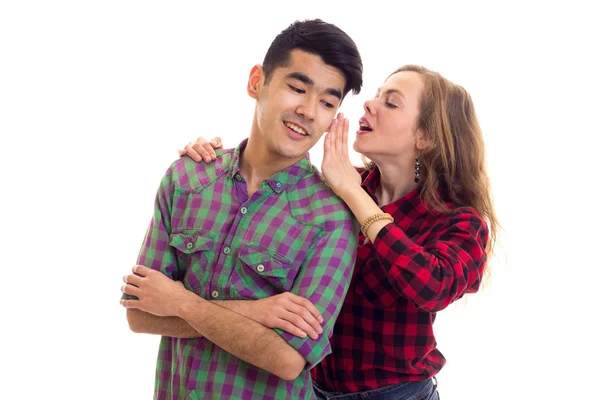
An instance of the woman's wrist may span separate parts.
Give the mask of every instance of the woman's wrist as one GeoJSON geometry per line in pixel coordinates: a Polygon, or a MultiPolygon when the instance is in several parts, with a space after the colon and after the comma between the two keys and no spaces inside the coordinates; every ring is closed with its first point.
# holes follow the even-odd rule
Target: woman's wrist
{"type": "Polygon", "coordinates": [[[348,184],[340,185],[336,187],[332,188],[335,194],[339,197],[346,202],[355,197],[357,193],[361,193],[363,190],[360,184],[350,183],[352,184],[348,184]]]}

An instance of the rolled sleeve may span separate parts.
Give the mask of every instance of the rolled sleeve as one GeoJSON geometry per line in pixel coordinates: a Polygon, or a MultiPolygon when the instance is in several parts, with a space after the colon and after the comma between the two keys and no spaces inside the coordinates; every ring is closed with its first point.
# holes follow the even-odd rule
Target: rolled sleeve
{"type": "MultiPolygon", "coordinates": [[[[173,195],[172,174],[173,169],[170,167],[163,177],[160,184],[155,198],[154,213],[147,230],[140,250],[137,259],[136,264],[145,266],[160,272],[172,279],[177,279],[177,258],[174,249],[169,244],[169,236],[171,229],[171,208],[173,195]]],[[[123,294],[121,299],[136,299],[135,296],[123,294]]]]}
{"type": "Polygon", "coordinates": [[[333,328],[340,311],[351,280],[356,257],[358,234],[358,225],[350,214],[344,213],[344,218],[336,222],[337,228],[330,232],[323,232],[311,248],[290,292],[308,299],[319,311],[324,318],[323,332],[315,341],[309,337],[300,338],[279,329],[274,329],[307,360],[308,370],[316,365],[332,351],[329,340],[333,332],[333,328]]]}
{"type": "Polygon", "coordinates": [[[418,244],[412,241],[396,223],[390,223],[380,230],[373,244],[382,262],[387,277],[392,286],[403,296],[413,302],[414,306],[429,312],[438,312],[467,293],[477,291],[483,275],[487,257],[485,250],[488,238],[488,230],[485,222],[473,209],[464,209],[440,219],[424,243],[418,244]]]}

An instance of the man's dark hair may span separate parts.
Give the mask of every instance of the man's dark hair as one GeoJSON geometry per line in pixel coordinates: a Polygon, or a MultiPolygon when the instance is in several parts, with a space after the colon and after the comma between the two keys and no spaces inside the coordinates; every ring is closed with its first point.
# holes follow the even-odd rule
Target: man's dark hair
{"type": "Polygon", "coordinates": [[[289,65],[291,51],[297,49],[320,56],[324,63],[340,70],[346,78],[346,84],[343,92],[344,97],[351,89],[355,95],[360,92],[362,85],[362,73],[363,69],[362,60],[355,43],[346,33],[336,26],[318,19],[294,22],[277,36],[271,44],[266,54],[262,65],[265,76],[265,84],[267,84],[276,68],[289,65]]]}

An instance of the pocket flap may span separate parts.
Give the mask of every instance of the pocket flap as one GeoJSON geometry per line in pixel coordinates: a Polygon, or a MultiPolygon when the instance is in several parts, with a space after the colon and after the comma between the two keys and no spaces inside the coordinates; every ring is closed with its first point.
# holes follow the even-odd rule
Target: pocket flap
{"type": "Polygon", "coordinates": [[[185,254],[191,254],[200,251],[205,251],[211,249],[213,244],[213,239],[205,233],[201,232],[193,232],[191,233],[172,233],[169,238],[170,240],[169,244],[173,247],[185,254]]]}
{"type": "Polygon", "coordinates": [[[239,259],[248,267],[260,275],[271,276],[282,278],[287,276],[291,262],[284,257],[261,245],[245,243],[241,247],[238,254],[239,259]]]}

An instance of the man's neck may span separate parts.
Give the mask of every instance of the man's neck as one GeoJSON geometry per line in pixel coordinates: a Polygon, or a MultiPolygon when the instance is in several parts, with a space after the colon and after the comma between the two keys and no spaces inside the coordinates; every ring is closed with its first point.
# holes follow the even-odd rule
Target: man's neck
{"type": "Polygon", "coordinates": [[[298,162],[301,158],[297,160],[275,156],[272,152],[268,151],[266,147],[250,137],[244,150],[240,155],[240,171],[247,184],[248,195],[250,196],[259,189],[263,181],[264,181],[277,172],[281,171],[298,162]]]}

